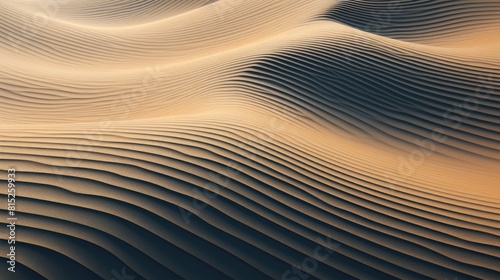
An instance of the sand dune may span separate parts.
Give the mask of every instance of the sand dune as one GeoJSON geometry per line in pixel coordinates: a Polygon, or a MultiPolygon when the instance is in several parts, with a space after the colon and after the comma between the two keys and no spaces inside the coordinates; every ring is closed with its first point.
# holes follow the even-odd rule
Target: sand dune
{"type": "MultiPolygon", "coordinates": [[[[123,274],[145,279],[500,279],[500,136],[500,2],[491,0],[339,1],[188,0],[184,1],[52,0],[22,0],[0,3],[0,140],[3,228],[7,222],[7,168],[17,169],[17,273],[12,273],[2,266],[0,279],[118,279],[123,274]]],[[[9,250],[2,233],[1,252],[9,250]]]]}

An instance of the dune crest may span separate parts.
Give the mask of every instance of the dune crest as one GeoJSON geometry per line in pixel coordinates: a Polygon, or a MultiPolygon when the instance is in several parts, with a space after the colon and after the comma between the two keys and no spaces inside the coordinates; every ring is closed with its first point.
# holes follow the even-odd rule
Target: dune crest
{"type": "MultiPolygon", "coordinates": [[[[294,279],[307,276],[312,279],[500,279],[500,81],[500,2],[491,0],[341,1],[187,0],[183,1],[137,0],[25,0],[0,3],[0,165],[2,185],[7,186],[6,169],[15,168],[17,173],[19,271],[14,275],[2,268],[0,279],[109,279],[124,274],[143,279],[294,279]]],[[[0,235],[2,252],[7,250],[6,236],[0,235]]],[[[7,205],[6,192],[2,190],[2,205],[7,205]]]]}

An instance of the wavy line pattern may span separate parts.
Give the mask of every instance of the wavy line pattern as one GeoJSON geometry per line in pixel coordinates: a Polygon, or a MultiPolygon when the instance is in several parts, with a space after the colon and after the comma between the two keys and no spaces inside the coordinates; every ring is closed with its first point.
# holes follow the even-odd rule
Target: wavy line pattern
{"type": "MultiPolygon", "coordinates": [[[[0,3],[0,156],[1,184],[7,186],[6,169],[17,169],[17,273],[1,268],[0,279],[206,279],[500,279],[500,194],[498,169],[500,158],[500,74],[500,4],[494,0],[420,1],[267,1],[259,0],[119,1],[33,0],[0,3]]],[[[7,238],[2,233],[0,251],[8,252],[7,238]]],[[[6,191],[2,191],[2,205],[6,205],[6,191]]],[[[2,218],[9,213],[2,207],[2,218]]]]}

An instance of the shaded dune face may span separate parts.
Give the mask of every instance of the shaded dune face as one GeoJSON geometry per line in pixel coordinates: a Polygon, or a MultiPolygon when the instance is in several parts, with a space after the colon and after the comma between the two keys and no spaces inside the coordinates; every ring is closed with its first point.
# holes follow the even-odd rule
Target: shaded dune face
{"type": "Polygon", "coordinates": [[[462,44],[467,39],[478,37],[482,39],[498,40],[498,31],[497,27],[499,23],[500,4],[496,0],[474,1],[465,0],[447,1],[420,0],[412,1],[408,0],[394,1],[377,1],[358,0],[354,1],[343,1],[320,17],[333,20],[376,34],[401,40],[446,45],[458,42],[462,44]]]}
{"type": "MultiPolygon", "coordinates": [[[[500,133],[500,5],[498,1],[272,1],[254,0],[188,1],[76,0],[44,1],[26,0],[0,3],[0,165],[2,185],[2,229],[7,222],[7,169],[16,168],[17,192],[16,274],[0,269],[0,279],[118,279],[126,275],[141,279],[369,279],[500,279],[500,190],[499,185],[500,133]]],[[[1,234],[0,251],[7,252],[6,234],[1,234]]],[[[8,258],[2,253],[0,260],[5,264],[8,258]]]]}

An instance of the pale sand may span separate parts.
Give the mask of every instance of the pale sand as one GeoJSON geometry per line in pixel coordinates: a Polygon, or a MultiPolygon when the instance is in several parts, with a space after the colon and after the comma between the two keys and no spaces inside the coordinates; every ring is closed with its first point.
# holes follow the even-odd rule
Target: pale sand
{"type": "MultiPolygon", "coordinates": [[[[0,279],[110,279],[124,267],[139,279],[280,279],[314,253],[319,237],[330,236],[337,244],[327,259],[318,260],[316,269],[305,272],[313,279],[500,279],[500,1],[392,1],[343,1],[195,0],[173,1],[65,0],[43,9],[44,0],[5,1],[0,4],[0,170],[18,169],[19,265],[16,277],[2,268],[0,279]],[[187,224],[182,209],[193,212],[187,224]]],[[[7,252],[7,242],[1,241],[1,252],[7,252]]]]}

